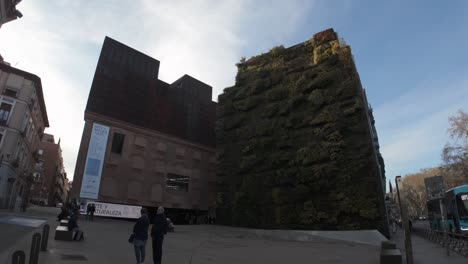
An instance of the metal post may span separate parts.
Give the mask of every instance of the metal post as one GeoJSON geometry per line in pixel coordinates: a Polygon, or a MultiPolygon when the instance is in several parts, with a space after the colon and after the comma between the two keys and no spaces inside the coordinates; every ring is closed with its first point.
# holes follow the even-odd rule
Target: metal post
{"type": "Polygon", "coordinates": [[[45,224],[43,228],[42,238],[41,245],[41,251],[47,251],[48,239],[50,227],[48,224],[45,224]]]}
{"type": "Polygon", "coordinates": [[[41,241],[41,234],[39,233],[35,233],[32,238],[31,249],[30,253],[29,264],[38,264],[39,254],[40,247],[41,241]]]}
{"type": "Polygon", "coordinates": [[[414,263],[413,259],[412,246],[411,235],[409,225],[409,220],[407,215],[406,198],[403,188],[401,191],[401,195],[400,192],[401,176],[396,176],[395,181],[397,192],[399,202],[400,206],[400,211],[402,220],[402,224],[404,228],[405,241],[406,257],[407,264],[412,264],[414,263]]]}
{"type": "Polygon", "coordinates": [[[24,251],[20,250],[18,250],[14,252],[12,256],[12,264],[25,264],[26,259],[26,255],[25,255],[24,251]]]}
{"type": "Polygon", "coordinates": [[[450,247],[448,241],[448,236],[447,231],[448,233],[448,227],[447,223],[445,207],[444,208],[443,198],[441,198],[440,200],[439,198],[439,203],[441,215],[441,220],[443,235],[443,240],[447,245],[447,256],[451,255],[450,254],[450,247]]]}

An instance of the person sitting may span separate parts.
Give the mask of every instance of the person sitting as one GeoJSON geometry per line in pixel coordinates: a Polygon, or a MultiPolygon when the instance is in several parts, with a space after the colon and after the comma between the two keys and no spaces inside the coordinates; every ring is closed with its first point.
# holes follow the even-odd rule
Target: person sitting
{"type": "Polygon", "coordinates": [[[73,231],[73,237],[72,235],[73,240],[83,240],[84,238],[83,232],[79,227],[77,223],[77,215],[78,211],[76,210],[75,210],[70,217],[68,224],[68,229],[72,231],[73,231]]]}
{"type": "Polygon", "coordinates": [[[64,219],[66,219],[69,215],[68,210],[66,208],[62,207],[61,210],[61,211],[57,217],[57,221],[59,221],[59,222],[64,219]]]}

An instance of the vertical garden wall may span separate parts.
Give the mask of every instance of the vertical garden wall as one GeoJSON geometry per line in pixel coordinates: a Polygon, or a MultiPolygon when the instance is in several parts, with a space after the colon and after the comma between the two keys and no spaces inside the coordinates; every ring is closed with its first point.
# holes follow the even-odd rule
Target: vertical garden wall
{"type": "Polygon", "coordinates": [[[235,86],[228,88],[219,96],[218,117],[216,126],[218,155],[217,218],[221,224],[262,228],[346,230],[363,229],[378,229],[386,233],[383,187],[383,160],[379,159],[378,149],[375,145],[369,108],[352,57],[350,47],[339,41],[335,32],[331,29],[316,34],[312,39],[289,48],[275,47],[267,53],[239,62],[235,86]]]}

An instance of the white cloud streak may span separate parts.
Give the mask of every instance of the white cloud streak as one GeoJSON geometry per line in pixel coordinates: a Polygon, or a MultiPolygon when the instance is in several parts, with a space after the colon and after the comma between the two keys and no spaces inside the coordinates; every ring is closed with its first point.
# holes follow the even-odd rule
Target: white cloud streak
{"type": "Polygon", "coordinates": [[[442,78],[438,83],[422,83],[420,87],[416,87],[400,97],[380,106],[375,109],[376,122],[381,146],[381,151],[386,163],[387,177],[391,179],[395,176],[416,172],[422,168],[439,166],[440,162],[440,154],[443,146],[448,139],[447,129],[449,116],[455,114],[458,109],[466,109],[468,94],[468,80],[457,80],[447,81],[442,78]]]}
{"type": "Polygon", "coordinates": [[[151,0],[127,1],[102,0],[98,1],[71,1],[52,0],[48,1],[22,1],[18,7],[25,16],[0,28],[0,54],[14,66],[38,75],[42,80],[49,119],[51,126],[46,132],[61,138],[65,166],[70,179],[72,179],[82,132],[84,111],[102,42],[107,35],[161,61],[160,78],[167,82],[172,82],[184,74],[188,74],[212,86],[214,98],[226,87],[233,85],[236,72],[235,64],[242,56],[251,55],[265,51],[291,36],[312,6],[313,1],[298,0],[288,1],[257,1],[237,0],[217,1],[213,0],[191,1],[174,0],[170,1],[155,1],[151,0]]]}

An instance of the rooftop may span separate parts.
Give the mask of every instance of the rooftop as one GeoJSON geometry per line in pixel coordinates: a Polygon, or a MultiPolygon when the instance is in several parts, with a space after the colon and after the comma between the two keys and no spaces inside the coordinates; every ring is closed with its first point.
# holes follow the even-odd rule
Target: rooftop
{"type": "Polygon", "coordinates": [[[183,76],[171,84],[158,79],[159,61],[106,36],[104,41],[92,84],[85,112],[97,114],[115,119],[140,127],[149,129],[174,136],[197,143],[214,147],[215,143],[215,134],[214,129],[216,113],[216,103],[211,100],[212,92],[212,87],[188,75],[183,76]]]}

